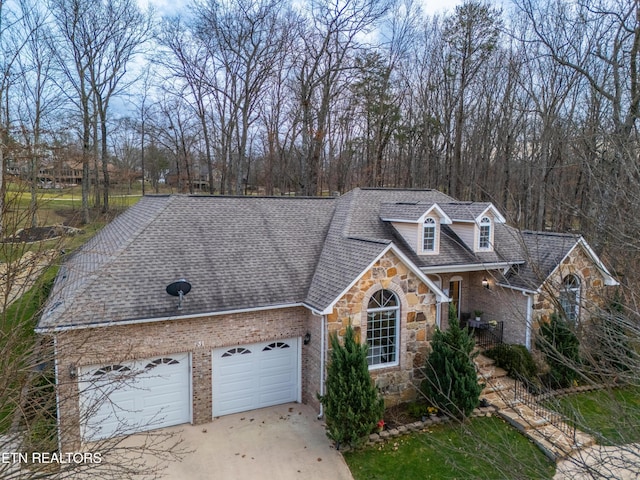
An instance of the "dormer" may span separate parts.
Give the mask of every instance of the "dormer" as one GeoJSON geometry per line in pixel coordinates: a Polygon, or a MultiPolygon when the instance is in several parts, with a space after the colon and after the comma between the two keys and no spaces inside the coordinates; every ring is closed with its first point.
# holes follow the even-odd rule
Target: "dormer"
{"type": "Polygon", "coordinates": [[[419,255],[437,255],[440,251],[441,224],[449,224],[453,222],[438,204],[417,202],[412,203],[406,202],[401,202],[390,204],[381,204],[380,217],[383,221],[390,222],[396,230],[405,240],[410,247],[419,255]]]}
{"type": "Polygon", "coordinates": [[[452,220],[451,228],[466,245],[470,249],[475,253],[490,252],[494,252],[495,230],[496,224],[507,222],[501,214],[491,203],[461,202],[451,202],[453,203],[443,204],[442,208],[452,220]]]}

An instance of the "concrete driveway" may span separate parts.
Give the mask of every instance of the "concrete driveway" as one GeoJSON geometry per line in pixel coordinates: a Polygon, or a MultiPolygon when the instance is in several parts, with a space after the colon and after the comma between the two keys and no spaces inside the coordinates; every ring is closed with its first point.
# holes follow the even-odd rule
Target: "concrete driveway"
{"type": "MultiPolygon", "coordinates": [[[[217,478],[236,479],[293,479],[302,480],[313,479],[352,480],[352,476],[340,453],[335,450],[326,436],[323,421],[317,420],[317,412],[307,405],[291,403],[248,412],[220,417],[207,424],[194,426],[184,425],[163,430],[163,432],[178,432],[183,441],[179,448],[189,451],[180,462],[171,462],[160,467],[164,478],[175,480],[192,480],[217,478]]],[[[135,436],[126,440],[135,443],[135,436]]]]}

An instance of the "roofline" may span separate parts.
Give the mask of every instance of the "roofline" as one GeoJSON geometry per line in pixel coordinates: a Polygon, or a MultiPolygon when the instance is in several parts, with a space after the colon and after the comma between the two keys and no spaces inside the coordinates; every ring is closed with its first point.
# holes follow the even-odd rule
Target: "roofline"
{"type": "Polygon", "coordinates": [[[431,212],[435,210],[437,214],[440,218],[440,224],[451,224],[452,220],[442,209],[437,203],[433,203],[428,209],[415,220],[411,220],[406,218],[400,218],[386,217],[380,216],[380,219],[387,222],[403,223],[418,224],[423,223],[426,218],[431,212]]]}
{"type": "Polygon", "coordinates": [[[506,284],[500,282],[496,282],[496,286],[500,286],[500,287],[509,289],[519,291],[526,294],[536,294],[540,293],[540,289],[536,290],[532,290],[520,287],[517,287],[506,284]]]}
{"type": "Polygon", "coordinates": [[[506,219],[505,218],[491,202],[488,207],[477,217],[476,218],[477,223],[481,222],[482,217],[486,215],[489,210],[492,210],[492,212],[494,216],[497,223],[506,223],[506,219]]]}
{"type": "Polygon", "coordinates": [[[424,213],[419,218],[419,223],[424,222],[426,218],[426,216],[430,214],[433,210],[436,210],[437,214],[440,218],[440,224],[451,224],[452,220],[436,202],[424,213]]]}
{"type": "Polygon", "coordinates": [[[449,301],[449,297],[439,288],[407,257],[392,243],[391,243],[381,251],[353,281],[341,292],[334,299],[320,314],[325,315],[332,313],[334,306],[362,277],[366,272],[370,270],[377,261],[389,251],[397,255],[404,264],[424,283],[435,293],[437,302],[441,303],[445,303],[449,301]]]}
{"type": "Polygon", "coordinates": [[[569,256],[573,252],[577,246],[582,246],[589,257],[605,278],[605,286],[616,286],[620,284],[610,273],[599,258],[591,248],[583,237],[579,235],[574,244],[557,264],[545,279],[542,281],[538,290],[557,272],[560,267],[569,256]]]}
{"type": "Polygon", "coordinates": [[[304,307],[309,309],[316,313],[320,312],[304,303],[299,302],[295,303],[271,305],[260,307],[245,308],[211,312],[207,312],[184,315],[180,315],[159,317],[117,321],[92,322],[84,324],[64,325],[53,327],[36,327],[35,332],[39,334],[51,333],[92,328],[108,327],[112,326],[129,325],[188,319],[211,316],[217,316],[242,313],[247,313],[272,310],[285,308],[304,307]]]}
{"type": "Polygon", "coordinates": [[[578,243],[582,245],[594,262],[605,278],[605,286],[617,286],[621,284],[616,280],[596,254],[588,244],[584,238],[580,236],[578,243]]]}
{"type": "Polygon", "coordinates": [[[421,267],[421,271],[426,274],[439,273],[456,273],[472,271],[477,271],[501,269],[510,267],[515,264],[522,264],[525,262],[519,261],[515,262],[498,262],[488,263],[470,264],[448,265],[421,267]]]}

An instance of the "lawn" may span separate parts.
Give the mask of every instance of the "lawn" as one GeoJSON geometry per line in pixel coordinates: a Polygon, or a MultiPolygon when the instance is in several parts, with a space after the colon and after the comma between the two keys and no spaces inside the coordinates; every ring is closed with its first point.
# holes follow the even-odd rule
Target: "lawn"
{"type": "Polygon", "coordinates": [[[600,445],[619,445],[640,442],[640,386],[610,390],[603,390],[569,395],[558,398],[553,408],[576,420],[576,426],[580,429],[595,436],[600,445]]]}
{"type": "Polygon", "coordinates": [[[415,478],[424,479],[549,479],[553,477],[556,467],[548,460],[541,451],[522,435],[499,418],[474,418],[465,426],[451,424],[434,426],[425,432],[402,436],[388,442],[345,454],[345,459],[350,468],[355,480],[415,478]]]}

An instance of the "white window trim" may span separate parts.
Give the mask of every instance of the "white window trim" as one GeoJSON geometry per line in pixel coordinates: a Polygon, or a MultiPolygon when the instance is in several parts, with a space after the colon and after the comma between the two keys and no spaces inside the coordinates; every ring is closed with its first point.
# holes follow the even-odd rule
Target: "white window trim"
{"type": "MultiPolygon", "coordinates": [[[[395,311],[395,359],[393,362],[373,364],[374,365],[368,365],[368,370],[374,370],[395,367],[400,364],[400,325],[401,321],[400,300],[397,293],[392,290],[386,289],[396,297],[397,305],[394,307],[379,307],[371,309],[367,308],[366,311],[366,341],[369,346],[369,329],[368,327],[369,313],[375,313],[383,311],[395,311]]],[[[369,302],[371,298],[370,296],[368,302],[369,302]]]]}
{"type": "Polygon", "coordinates": [[[493,251],[494,235],[494,222],[491,218],[487,216],[483,216],[480,220],[476,225],[476,239],[475,243],[476,247],[476,251],[480,251],[484,252],[493,251]],[[487,225],[489,229],[488,242],[488,247],[481,247],[482,234],[481,236],[482,227],[487,227],[487,225]]]}
{"type": "Polygon", "coordinates": [[[560,290],[559,302],[565,316],[566,316],[567,320],[575,324],[579,323],[581,307],[581,294],[582,280],[575,274],[572,273],[565,276],[562,280],[560,290]],[[573,314],[574,318],[571,318],[569,314],[564,307],[562,300],[563,294],[572,292],[575,296],[575,302],[573,306],[573,314]],[[577,287],[567,288],[566,284],[565,284],[570,277],[574,278],[577,283],[577,287]]]}
{"type": "Polygon", "coordinates": [[[419,233],[419,254],[424,255],[434,255],[439,253],[440,235],[440,226],[438,219],[433,217],[426,217],[421,225],[419,233]],[[425,228],[426,224],[433,225],[434,235],[434,246],[433,250],[424,250],[424,240],[425,228]],[[428,223],[429,219],[433,222],[432,224],[428,223]]]}

